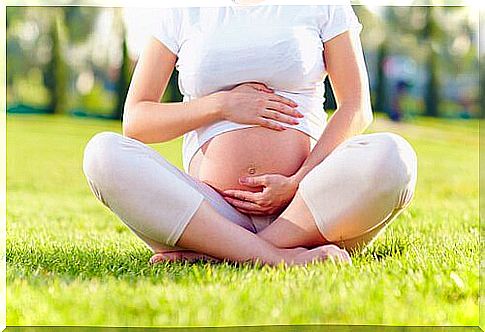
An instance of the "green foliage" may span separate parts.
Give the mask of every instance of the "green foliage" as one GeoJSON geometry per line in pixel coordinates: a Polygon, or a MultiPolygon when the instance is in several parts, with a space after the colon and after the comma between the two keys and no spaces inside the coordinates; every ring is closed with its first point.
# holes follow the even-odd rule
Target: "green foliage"
{"type": "Polygon", "coordinates": [[[62,8],[65,13],[67,39],[71,42],[76,44],[84,42],[90,36],[95,25],[95,20],[97,17],[97,12],[96,8],[85,6],[68,6],[62,8]]]}
{"type": "Polygon", "coordinates": [[[39,68],[33,67],[22,79],[18,79],[16,84],[11,89],[7,89],[7,105],[10,105],[16,102],[36,107],[41,107],[47,105],[50,99],[50,95],[43,83],[43,73],[39,68]]]}
{"type": "MultiPolygon", "coordinates": [[[[378,118],[371,131],[392,130],[405,136],[417,150],[419,173],[416,195],[412,204],[365,253],[353,257],[354,266],[340,267],[325,263],[307,267],[277,268],[233,264],[185,263],[163,264],[152,267],[146,263],[151,253],[120,221],[93,197],[82,174],[82,155],[84,146],[92,135],[103,130],[121,131],[119,121],[100,121],[53,116],[9,116],[7,120],[7,298],[7,325],[69,325],[140,326],[169,325],[174,326],[336,323],[341,324],[445,325],[478,325],[479,238],[478,223],[478,121],[437,120],[428,118],[415,118],[412,123],[392,124],[378,118]]],[[[181,168],[181,139],[152,146],[172,163],[181,168]]]]}
{"type": "Polygon", "coordinates": [[[117,94],[116,99],[116,105],[114,111],[114,117],[120,119],[122,118],[123,110],[126,97],[129,87],[131,79],[132,73],[133,65],[128,53],[128,48],[124,30],[123,28],[122,53],[122,60],[121,65],[119,71],[119,75],[116,84],[116,90],[117,94]]]}
{"type": "Polygon", "coordinates": [[[164,102],[173,102],[182,101],[183,96],[182,95],[179,90],[178,85],[178,72],[177,70],[173,70],[166,89],[161,101],[164,102]]]}
{"type": "Polygon", "coordinates": [[[388,48],[388,43],[385,37],[378,47],[377,52],[377,70],[376,81],[377,79],[375,94],[374,92],[375,104],[374,110],[380,112],[385,112],[386,110],[387,99],[386,86],[387,85],[385,72],[384,71],[384,64],[386,57],[389,53],[388,48]]]}
{"type": "Polygon", "coordinates": [[[428,55],[427,53],[426,65],[428,77],[426,84],[425,101],[425,114],[429,116],[438,116],[439,114],[440,89],[439,72],[439,64],[438,66],[439,56],[436,51],[432,46],[432,43],[436,41],[442,33],[439,28],[437,23],[433,15],[434,11],[433,7],[427,7],[426,22],[423,33],[426,40],[427,49],[428,55]]]}
{"type": "Polygon", "coordinates": [[[77,100],[79,105],[82,105],[83,109],[90,113],[103,114],[107,115],[112,113],[113,108],[115,104],[116,95],[109,91],[107,91],[99,80],[96,80],[91,91],[86,95],[78,96],[77,100]]]}
{"type": "Polygon", "coordinates": [[[49,35],[51,42],[51,53],[50,60],[46,66],[44,75],[46,88],[49,90],[50,96],[50,102],[49,106],[53,113],[61,113],[66,111],[68,77],[68,69],[63,58],[63,49],[65,45],[64,17],[64,13],[61,9],[57,8],[49,30],[49,35]]]}
{"type": "MultiPolygon", "coordinates": [[[[20,7],[8,6],[7,11],[7,92],[10,103],[33,102],[33,107],[44,101],[54,112],[63,112],[71,107],[84,108],[83,104],[72,104],[76,100],[82,100],[76,90],[69,91],[68,87],[74,87],[79,73],[88,71],[107,81],[116,80],[116,93],[111,111],[115,117],[121,118],[124,101],[131,76],[132,59],[128,58],[126,41],[112,46],[123,49],[123,58],[119,76],[113,73],[117,70],[105,55],[93,56],[99,50],[93,49],[93,40],[99,39],[99,31],[95,31],[97,17],[107,8],[74,6],[56,7],[20,7]],[[45,88],[24,82],[31,68],[42,68],[45,81],[45,88]],[[43,91],[38,99],[35,95],[46,88],[49,92],[49,100],[45,100],[43,91]],[[68,54],[76,54],[75,60],[61,58],[68,54]],[[28,85],[33,87],[30,96],[25,88],[28,85]]],[[[375,6],[353,6],[364,27],[362,37],[372,80],[372,95],[375,111],[385,110],[390,98],[393,80],[386,80],[382,65],[387,56],[400,55],[412,59],[421,70],[415,81],[421,84],[421,77],[429,76],[426,87],[414,92],[416,100],[424,99],[423,108],[428,115],[448,116],[437,112],[447,107],[440,104],[443,97],[450,98],[441,91],[462,79],[464,86],[456,86],[455,97],[455,117],[463,112],[462,102],[475,105],[470,108],[476,111],[480,92],[473,84],[478,71],[477,46],[473,42],[478,35],[468,7],[455,7],[397,6],[383,7],[379,14],[373,13],[375,6]],[[428,68],[423,73],[422,67],[428,68]]],[[[182,97],[178,89],[178,72],[174,70],[162,101],[179,101],[182,97]]],[[[113,31],[116,41],[122,33],[121,17],[117,17],[113,31]]],[[[335,108],[332,92],[327,88],[327,106],[335,108]]],[[[119,16],[119,7],[113,11],[119,16]]]]}
{"type": "Polygon", "coordinates": [[[477,104],[479,94],[476,88],[478,75],[477,45],[473,42],[477,39],[476,25],[472,23],[471,7],[389,6],[382,7],[378,15],[380,19],[376,21],[375,17],[361,14],[358,18],[363,18],[364,31],[361,37],[365,46],[366,54],[376,58],[375,72],[370,72],[371,76],[375,77],[372,94],[374,101],[374,108],[377,112],[387,108],[393,88],[391,80],[386,80],[386,76],[383,71],[384,60],[388,57],[398,56],[410,59],[415,63],[419,71],[418,76],[402,78],[412,81],[417,86],[421,86],[423,78],[425,80],[423,88],[414,90],[415,97],[424,101],[423,115],[442,116],[439,112],[444,108],[441,104],[443,98],[450,97],[449,92],[453,87],[453,96],[457,111],[455,117],[464,112],[462,103],[466,98],[469,103],[477,104]],[[456,84],[460,79],[469,81],[461,87],[456,84]]]}
{"type": "Polygon", "coordinates": [[[482,119],[485,118],[485,55],[481,55],[479,70],[479,104],[480,116],[482,119]]]}

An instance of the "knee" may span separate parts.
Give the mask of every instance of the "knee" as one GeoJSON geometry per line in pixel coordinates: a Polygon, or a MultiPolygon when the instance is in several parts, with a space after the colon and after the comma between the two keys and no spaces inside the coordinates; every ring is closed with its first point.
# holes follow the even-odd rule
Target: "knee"
{"type": "Polygon", "coordinates": [[[84,149],[83,164],[83,171],[86,177],[91,180],[97,182],[113,173],[114,168],[117,163],[116,159],[119,155],[121,144],[124,136],[114,132],[100,132],[93,136],[89,141],[84,149]]]}
{"type": "Polygon", "coordinates": [[[372,138],[375,149],[373,152],[375,159],[370,171],[374,174],[375,184],[374,190],[384,195],[388,195],[396,192],[399,196],[397,205],[402,205],[407,202],[400,202],[403,200],[409,200],[413,193],[416,182],[417,174],[417,159],[416,154],[412,146],[402,137],[393,133],[374,133],[372,138]]]}

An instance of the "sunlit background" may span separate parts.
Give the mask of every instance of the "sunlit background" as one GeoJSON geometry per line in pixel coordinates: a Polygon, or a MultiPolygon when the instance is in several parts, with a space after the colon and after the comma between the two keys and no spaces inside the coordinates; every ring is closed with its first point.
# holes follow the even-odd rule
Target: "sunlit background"
{"type": "MultiPolygon", "coordinates": [[[[206,263],[148,266],[149,252],[142,242],[94,197],[83,174],[83,153],[88,141],[97,133],[104,131],[121,132],[121,112],[131,75],[138,56],[160,17],[155,9],[92,7],[7,7],[7,92],[8,96],[6,181],[7,203],[6,275],[7,325],[12,326],[209,326],[243,326],[305,324],[334,324],[408,326],[477,326],[479,317],[479,276],[480,258],[478,120],[485,98],[485,93],[479,91],[479,73],[485,66],[479,68],[478,31],[478,9],[465,7],[412,7],[359,5],[354,8],[364,28],[361,35],[371,83],[375,120],[366,132],[393,132],[405,138],[415,149],[419,160],[416,194],[413,202],[369,249],[353,258],[354,266],[316,265],[303,268],[265,268],[206,263]]],[[[182,138],[151,145],[167,161],[182,170],[182,138]]],[[[175,69],[163,101],[180,101],[175,69]]],[[[232,0],[157,0],[157,4],[168,3],[226,3],[232,0]]],[[[327,90],[327,108],[335,107],[331,92],[327,90]]],[[[425,0],[400,0],[403,5],[425,0]]],[[[148,0],[136,0],[138,6],[148,0]]],[[[264,2],[296,2],[290,0],[264,2]]]]}
{"type": "MultiPolygon", "coordinates": [[[[156,27],[157,11],[148,8],[61,7],[7,7],[7,104],[9,113],[65,113],[74,116],[121,118],[123,103],[136,60],[152,30],[156,27]]],[[[388,115],[392,120],[401,121],[421,115],[456,118],[475,118],[479,116],[479,105],[484,102],[479,100],[478,21],[478,12],[468,7],[422,7],[357,5],[354,9],[364,27],[361,35],[370,77],[374,110],[388,115]]],[[[181,99],[177,84],[177,73],[175,69],[163,101],[176,101],[181,99]]],[[[328,84],[326,108],[336,107],[328,84]]]]}

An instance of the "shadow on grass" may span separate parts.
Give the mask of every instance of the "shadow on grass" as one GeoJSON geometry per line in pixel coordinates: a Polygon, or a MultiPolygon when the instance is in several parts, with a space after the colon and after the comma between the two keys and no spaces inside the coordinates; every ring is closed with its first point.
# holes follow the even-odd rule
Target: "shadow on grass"
{"type": "Polygon", "coordinates": [[[411,239],[407,237],[399,237],[395,236],[391,237],[387,236],[383,242],[376,242],[365,249],[360,255],[367,261],[372,260],[376,260],[381,261],[387,258],[392,257],[400,257],[408,250],[413,246],[416,246],[416,241],[411,239]]]}

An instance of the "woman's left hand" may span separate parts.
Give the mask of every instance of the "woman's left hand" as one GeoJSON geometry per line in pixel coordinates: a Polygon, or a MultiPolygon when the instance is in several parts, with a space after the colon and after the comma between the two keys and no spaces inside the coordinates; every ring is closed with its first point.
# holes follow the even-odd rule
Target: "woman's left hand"
{"type": "Polygon", "coordinates": [[[293,198],[298,188],[298,183],[294,178],[285,176],[280,174],[265,174],[251,177],[243,177],[239,179],[240,184],[250,187],[262,187],[262,191],[256,192],[241,190],[226,190],[222,192],[224,199],[232,205],[239,211],[246,214],[261,215],[268,215],[277,213],[285,208],[293,198]]]}

